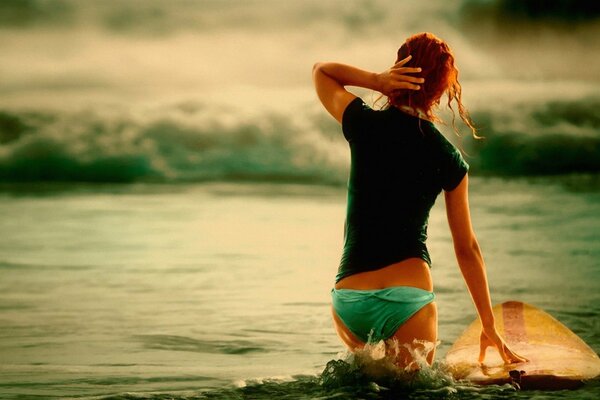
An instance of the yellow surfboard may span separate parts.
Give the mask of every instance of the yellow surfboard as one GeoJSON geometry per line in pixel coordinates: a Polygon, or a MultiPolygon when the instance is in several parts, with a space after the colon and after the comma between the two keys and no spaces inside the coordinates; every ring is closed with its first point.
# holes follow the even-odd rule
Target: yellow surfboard
{"type": "Polygon", "coordinates": [[[505,365],[496,350],[489,346],[483,366],[478,363],[479,341],[481,326],[479,319],[473,322],[456,341],[446,355],[446,361],[455,379],[470,381],[477,384],[493,384],[516,383],[523,389],[557,389],[576,388],[585,381],[600,377],[600,358],[585,342],[569,329],[551,316],[543,311],[525,303],[514,301],[510,301],[495,306],[493,310],[497,329],[512,349],[531,361],[524,363],[505,365]]]}

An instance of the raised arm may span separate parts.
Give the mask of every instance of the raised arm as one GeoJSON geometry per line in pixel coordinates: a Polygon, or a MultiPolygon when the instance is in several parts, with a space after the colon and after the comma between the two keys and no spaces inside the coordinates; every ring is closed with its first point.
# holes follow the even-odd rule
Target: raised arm
{"type": "Polygon", "coordinates": [[[528,360],[510,350],[495,328],[489,289],[483,257],[471,223],[468,199],[468,175],[465,175],[462,181],[454,190],[445,192],[446,212],[453,240],[457,261],[482,323],[482,331],[480,339],[480,349],[479,362],[483,362],[487,347],[492,346],[496,347],[505,363],[523,362],[528,360]]]}
{"type": "Polygon", "coordinates": [[[345,86],[357,86],[377,91],[389,96],[394,90],[407,89],[419,90],[420,86],[413,83],[422,83],[424,79],[404,74],[421,72],[421,68],[402,67],[412,58],[408,56],[383,73],[376,73],[367,71],[348,65],[336,63],[316,63],[313,68],[313,79],[316,91],[321,102],[327,110],[341,124],[344,110],[347,106],[356,96],[346,90],[345,86]]]}

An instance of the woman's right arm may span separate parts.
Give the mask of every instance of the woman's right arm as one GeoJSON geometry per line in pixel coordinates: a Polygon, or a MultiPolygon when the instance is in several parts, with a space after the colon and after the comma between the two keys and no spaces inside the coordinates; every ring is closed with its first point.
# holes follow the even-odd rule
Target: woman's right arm
{"type": "Polygon", "coordinates": [[[479,245],[472,227],[468,199],[468,175],[467,173],[460,183],[455,189],[445,192],[446,212],[453,240],[455,252],[459,266],[480,318],[483,327],[480,342],[480,349],[479,362],[483,362],[487,347],[492,346],[496,347],[505,363],[523,362],[528,360],[510,350],[495,328],[491,302],[485,266],[479,245]]]}
{"type": "Polygon", "coordinates": [[[420,86],[416,83],[424,83],[424,78],[407,75],[420,72],[422,68],[403,67],[412,57],[408,56],[383,73],[375,73],[367,71],[348,65],[336,63],[316,63],[313,68],[313,81],[319,98],[325,108],[341,124],[344,111],[347,106],[356,96],[346,90],[345,86],[355,86],[375,90],[387,96],[397,90],[419,90],[420,86]]]}

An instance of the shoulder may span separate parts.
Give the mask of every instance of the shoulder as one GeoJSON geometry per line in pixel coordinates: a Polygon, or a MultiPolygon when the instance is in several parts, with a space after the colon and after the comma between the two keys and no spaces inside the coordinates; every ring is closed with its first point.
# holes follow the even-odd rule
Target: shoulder
{"type": "Polygon", "coordinates": [[[342,116],[342,130],[346,139],[351,142],[355,138],[370,125],[370,121],[375,118],[378,112],[366,104],[360,97],[355,97],[346,107],[342,116]]]}
{"type": "Polygon", "coordinates": [[[365,117],[372,114],[376,112],[376,111],[366,104],[362,98],[356,97],[347,105],[343,113],[342,118],[342,125],[352,123],[358,118],[365,117]]]}
{"type": "Polygon", "coordinates": [[[469,170],[469,165],[464,158],[460,150],[438,130],[432,125],[434,130],[430,131],[433,144],[433,150],[438,170],[441,175],[441,187],[446,191],[452,190],[458,185],[469,170]]]}
{"type": "Polygon", "coordinates": [[[439,145],[443,145],[450,144],[448,140],[438,129],[434,123],[428,120],[420,119],[419,123],[421,129],[426,136],[427,139],[431,142],[439,145]]]}
{"type": "Polygon", "coordinates": [[[426,136],[434,149],[442,153],[451,154],[461,154],[459,150],[443,133],[438,130],[434,123],[427,121],[423,121],[422,126],[423,130],[426,134],[426,136]]]}

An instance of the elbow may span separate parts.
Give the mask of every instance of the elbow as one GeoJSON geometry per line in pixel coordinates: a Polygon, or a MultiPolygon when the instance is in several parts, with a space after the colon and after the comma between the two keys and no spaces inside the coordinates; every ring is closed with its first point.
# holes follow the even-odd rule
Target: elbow
{"type": "Polygon", "coordinates": [[[467,240],[460,241],[459,243],[455,243],[454,247],[457,258],[460,259],[471,258],[480,256],[481,252],[478,242],[475,237],[472,237],[467,240]]]}
{"type": "Polygon", "coordinates": [[[313,65],[312,72],[314,74],[318,72],[321,71],[322,67],[324,63],[322,62],[317,62],[313,65]]]}

